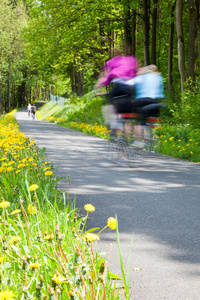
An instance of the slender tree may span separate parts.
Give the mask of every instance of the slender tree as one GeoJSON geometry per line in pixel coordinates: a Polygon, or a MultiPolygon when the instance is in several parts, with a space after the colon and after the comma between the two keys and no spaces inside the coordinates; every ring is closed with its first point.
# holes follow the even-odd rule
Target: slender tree
{"type": "Polygon", "coordinates": [[[169,36],[169,45],[168,62],[168,84],[169,92],[173,91],[172,90],[173,82],[172,71],[173,73],[173,54],[174,36],[174,15],[175,7],[176,5],[174,1],[174,4],[171,5],[170,15],[170,19],[169,36]]]}
{"type": "Polygon", "coordinates": [[[181,89],[182,93],[184,89],[184,84],[186,80],[185,61],[184,41],[183,32],[182,16],[183,6],[183,1],[181,0],[177,0],[176,3],[176,27],[177,31],[178,47],[178,56],[179,70],[181,78],[181,89]]]}
{"type": "Polygon", "coordinates": [[[152,19],[152,39],[151,56],[151,63],[156,65],[156,57],[157,59],[156,53],[156,49],[157,33],[157,17],[158,19],[157,8],[158,0],[153,0],[153,4],[152,19]]]}
{"type": "Polygon", "coordinates": [[[144,41],[144,66],[149,65],[150,61],[149,56],[149,31],[150,27],[149,22],[149,0],[143,0],[143,23],[144,41]]]}
{"type": "Polygon", "coordinates": [[[196,0],[188,0],[188,9],[189,15],[188,13],[189,19],[189,46],[188,65],[188,76],[191,77],[194,82],[195,80],[196,63],[197,39],[197,11],[196,0]]]}

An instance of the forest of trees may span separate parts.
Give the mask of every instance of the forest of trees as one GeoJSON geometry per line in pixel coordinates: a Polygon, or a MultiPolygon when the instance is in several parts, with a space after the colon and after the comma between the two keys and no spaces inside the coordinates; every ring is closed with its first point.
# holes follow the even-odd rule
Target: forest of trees
{"type": "Polygon", "coordinates": [[[48,99],[50,93],[55,93],[66,97],[71,91],[81,96],[92,89],[98,77],[101,68],[104,62],[119,53],[136,56],[144,66],[152,63],[157,65],[159,71],[164,75],[166,92],[177,102],[187,81],[191,78],[194,83],[200,76],[200,13],[199,0],[103,0],[20,0],[0,0],[0,109],[1,113],[10,111],[12,108],[25,106],[28,102],[32,102],[39,99],[48,99]]]}

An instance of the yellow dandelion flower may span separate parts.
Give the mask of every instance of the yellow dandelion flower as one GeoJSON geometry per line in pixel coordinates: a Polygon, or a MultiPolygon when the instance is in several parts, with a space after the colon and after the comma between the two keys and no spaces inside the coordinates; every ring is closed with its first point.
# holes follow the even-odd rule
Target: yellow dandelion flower
{"type": "Polygon", "coordinates": [[[7,160],[7,158],[5,157],[1,158],[0,160],[3,161],[7,160]]]}
{"type": "Polygon", "coordinates": [[[1,168],[0,166],[0,173],[2,173],[4,169],[3,165],[1,168]]]}
{"type": "Polygon", "coordinates": [[[84,209],[88,212],[94,212],[95,211],[95,207],[91,204],[86,204],[84,207],[84,209]]]}
{"type": "Polygon", "coordinates": [[[29,158],[28,161],[31,162],[33,161],[33,158],[29,158]]]}
{"type": "Polygon", "coordinates": [[[14,236],[16,237],[12,237],[9,242],[10,246],[11,245],[18,242],[20,239],[20,237],[18,236],[14,236]]]}
{"type": "Polygon", "coordinates": [[[6,201],[2,201],[0,204],[0,208],[6,208],[10,206],[10,202],[6,201]]]}
{"type": "Polygon", "coordinates": [[[29,210],[27,211],[31,214],[36,214],[36,210],[37,211],[35,206],[33,206],[29,205],[27,210],[29,210]]]}
{"type": "Polygon", "coordinates": [[[175,137],[170,137],[169,139],[171,142],[174,138],[175,137]]]}
{"type": "Polygon", "coordinates": [[[45,165],[48,165],[48,162],[45,162],[45,165]]]}
{"type": "Polygon", "coordinates": [[[11,215],[15,215],[21,212],[21,209],[17,209],[12,212],[11,211],[11,215]]]}
{"type": "Polygon", "coordinates": [[[10,161],[8,164],[8,166],[10,166],[16,163],[14,161],[10,161]]]}
{"type": "Polygon", "coordinates": [[[100,239],[98,235],[93,233],[87,233],[84,237],[84,238],[86,241],[87,242],[91,243],[95,241],[95,240],[99,240],[100,239]]]}
{"type": "Polygon", "coordinates": [[[191,138],[189,141],[193,141],[191,138]]]}
{"type": "Polygon", "coordinates": [[[182,139],[177,140],[180,142],[181,140],[182,139]]]}
{"type": "Polygon", "coordinates": [[[50,167],[47,167],[43,170],[45,171],[50,169],[50,167]]]}
{"type": "Polygon", "coordinates": [[[21,172],[21,170],[18,170],[17,169],[16,174],[21,172]]]}
{"type": "Polygon", "coordinates": [[[117,225],[117,220],[115,218],[111,217],[109,218],[108,218],[107,222],[107,226],[112,230],[116,229],[117,225]]]}
{"type": "Polygon", "coordinates": [[[13,300],[14,298],[15,297],[16,297],[12,291],[5,290],[1,292],[0,293],[0,300],[13,300]]]}
{"type": "Polygon", "coordinates": [[[190,153],[191,154],[193,154],[192,150],[190,153]]]}
{"type": "Polygon", "coordinates": [[[46,240],[51,240],[55,237],[54,236],[53,234],[49,234],[51,235],[47,235],[43,238],[46,240]]]}
{"type": "Polygon", "coordinates": [[[48,171],[45,172],[45,176],[49,176],[53,174],[53,172],[48,170],[48,171]]]}
{"type": "Polygon", "coordinates": [[[0,265],[2,263],[5,257],[6,256],[1,256],[0,259],[0,265]]]}
{"type": "Polygon", "coordinates": [[[8,172],[13,171],[13,167],[8,167],[7,170],[8,172]]]}
{"type": "Polygon", "coordinates": [[[38,263],[33,263],[29,265],[29,268],[33,270],[40,267],[42,265],[38,263]]]}
{"type": "Polygon", "coordinates": [[[54,274],[53,278],[52,279],[53,282],[58,285],[58,284],[67,283],[68,282],[66,278],[61,276],[60,274],[54,274]]]}
{"type": "Polygon", "coordinates": [[[18,168],[26,167],[24,166],[26,165],[22,163],[18,165],[18,168]]]}
{"type": "Polygon", "coordinates": [[[38,189],[40,187],[36,184],[34,184],[29,187],[29,191],[34,191],[38,189]]]}

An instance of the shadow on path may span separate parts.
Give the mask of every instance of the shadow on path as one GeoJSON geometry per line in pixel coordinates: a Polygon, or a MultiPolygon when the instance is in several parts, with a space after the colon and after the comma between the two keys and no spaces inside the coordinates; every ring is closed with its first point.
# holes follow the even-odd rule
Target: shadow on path
{"type": "MultiPolygon", "coordinates": [[[[35,139],[37,146],[46,148],[45,154],[47,160],[52,161],[57,171],[58,177],[70,175],[70,198],[76,197],[76,206],[80,208],[80,212],[85,214],[84,205],[91,202],[97,210],[90,215],[87,224],[88,228],[98,227],[103,228],[108,217],[117,215],[119,224],[120,236],[124,259],[127,259],[131,234],[134,232],[134,244],[132,259],[137,267],[143,267],[144,272],[131,272],[131,283],[134,288],[134,299],[148,300],[173,299],[196,299],[199,290],[200,258],[200,203],[199,199],[200,193],[200,185],[199,181],[200,169],[199,164],[184,161],[144,151],[134,151],[129,167],[120,166],[109,160],[109,150],[110,142],[46,122],[27,119],[22,111],[18,113],[17,118],[20,128],[28,136],[35,139]]],[[[101,236],[99,247],[109,252],[110,243],[114,245],[113,254],[111,258],[111,265],[114,271],[119,272],[119,260],[117,250],[115,234],[107,229],[101,236]]],[[[59,187],[66,190],[66,180],[61,180],[59,187]]]]}

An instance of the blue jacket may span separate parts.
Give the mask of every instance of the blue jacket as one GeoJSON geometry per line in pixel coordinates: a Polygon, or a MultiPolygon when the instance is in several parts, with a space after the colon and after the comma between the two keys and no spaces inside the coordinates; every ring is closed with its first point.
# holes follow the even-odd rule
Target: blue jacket
{"type": "Polygon", "coordinates": [[[130,80],[126,81],[126,84],[130,85],[135,87],[136,92],[135,99],[147,98],[151,98],[155,99],[159,98],[163,98],[165,97],[164,90],[163,86],[164,86],[163,80],[163,76],[157,73],[149,72],[151,73],[145,73],[137,76],[130,80]]]}

